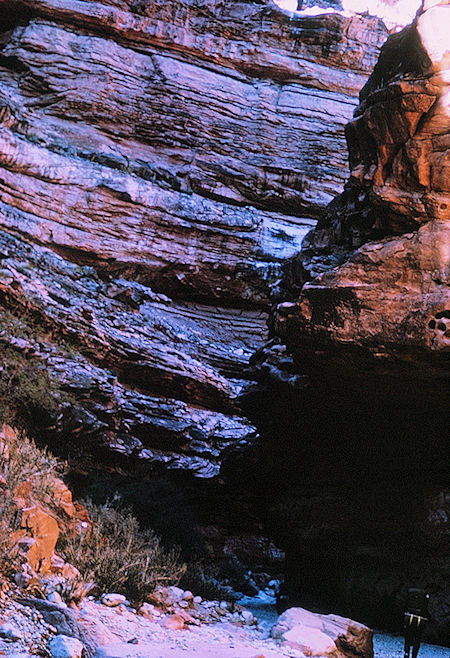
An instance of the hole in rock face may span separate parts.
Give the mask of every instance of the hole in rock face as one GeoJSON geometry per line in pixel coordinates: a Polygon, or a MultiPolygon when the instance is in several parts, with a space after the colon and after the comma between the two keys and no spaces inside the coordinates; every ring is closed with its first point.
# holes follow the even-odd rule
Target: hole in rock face
{"type": "Polygon", "coordinates": [[[19,73],[27,71],[27,67],[16,57],[12,56],[11,57],[5,56],[0,52],[0,66],[11,71],[15,71],[19,73]]]}
{"type": "Polygon", "coordinates": [[[435,314],[435,318],[438,320],[439,319],[444,319],[442,318],[450,319],[450,311],[446,310],[442,311],[441,311],[435,314]]]}
{"type": "Polygon", "coordinates": [[[0,15],[0,34],[11,30],[19,26],[27,24],[30,19],[36,16],[35,12],[32,11],[21,3],[19,2],[12,2],[8,7],[2,7],[0,15]]]}
{"type": "Polygon", "coordinates": [[[443,331],[443,332],[446,331],[446,325],[442,322],[437,325],[438,330],[443,331]]]}
{"type": "Polygon", "coordinates": [[[434,329],[436,327],[436,323],[435,320],[430,320],[428,324],[428,326],[430,329],[434,329]]]}

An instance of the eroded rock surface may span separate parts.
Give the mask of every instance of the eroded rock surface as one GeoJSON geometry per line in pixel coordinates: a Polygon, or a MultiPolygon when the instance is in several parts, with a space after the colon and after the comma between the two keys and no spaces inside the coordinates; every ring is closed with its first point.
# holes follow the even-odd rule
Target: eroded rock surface
{"type": "Polygon", "coordinates": [[[0,84],[2,130],[0,151],[3,174],[1,185],[2,224],[49,245],[72,258],[93,260],[96,264],[178,294],[261,305],[268,302],[268,284],[279,276],[279,259],[294,254],[311,223],[303,217],[315,217],[342,184],[347,168],[342,129],[354,110],[356,93],[366,80],[387,33],[381,22],[374,18],[330,16],[291,19],[271,3],[151,3],[38,2],[3,2],[2,73],[0,84]]]}
{"type": "Polygon", "coordinates": [[[366,361],[372,369],[387,372],[402,368],[411,376],[437,376],[446,372],[443,354],[449,347],[447,324],[449,313],[449,243],[450,195],[448,169],[448,138],[450,123],[448,100],[448,46],[444,32],[450,10],[446,2],[428,2],[414,24],[391,36],[385,45],[372,75],[360,93],[360,102],[353,121],[346,127],[351,173],[343,194],[332,202],[315,228],[305,240],[303,253],[297,258],[297,275],[293,275],[293,284],[303,288],[295,304],[280,307],[275,322],[275,330],[290,346],[305,367],[332,364],[349,358],[354,360],[356,368],[366,361]]]}
{"type": "Polygon", "coordinates": [[[343,130],[355,107],[357,92],[366,80],[388,31],[373,17],[330,15],[292,18],[270,2],[75,2],[63,0],[2,0],[0,26],[0,214],[2,261],[0,284],[2,303],[16,314],[32,316],[37,336],[17,337],[12,326],[3,330],[2,343],[45,363],[56,390],[68,391],[78,403],[65,404],[57,429],[133,458],[144,458],[207,477],[218,474],[220,452],[232,442],[256,436],[255,427],[240,414],[238,398],[248,388],[243,373],[252,352],[266,339],[265,317],[272,284],[281,276],[281,260],[296,253],[318,214],[343,183],[347,169],[343,130]],[[51,348],[64,340],[64,350],[51,348]]]}
{"type": "Polygon", "coordinates": [[[247,412],[257,420],[264,441],[248,450],[230,452],[222,470],[237,484],[247,463],[253,466],[252,490],[264,497],[264,488],[257,483],[272,480],[275,489],[266,498],[266,521],[286,554],[286,577],[293,603],[354,616],[357,611],[368,623],[400,629],[407,586],[413,583],[431,592],[433,620],[428,629],[431,637],[448,642],[448,548],[448,485],[445,469],[446,441],[441,435],[447,408],[450,300],[449,287],[449,236],[448,139],[450,123],[448,104],[448,39],[444,34],[450,12],[448,2],[425,2],[416,22],[387,41],[374,72],[360,94],[360,104],[346,131],[349,146],[351,174],[343,193],[331,202],[313,231],[305,239],[302,252],[285,265],[284,276],[277,289],[278,305],[270,320],[274,337],[252,360],[255,374],[271,393],[256,395],[247,412]],[[303,389],[295,391],[305,374],[303,389]]]}

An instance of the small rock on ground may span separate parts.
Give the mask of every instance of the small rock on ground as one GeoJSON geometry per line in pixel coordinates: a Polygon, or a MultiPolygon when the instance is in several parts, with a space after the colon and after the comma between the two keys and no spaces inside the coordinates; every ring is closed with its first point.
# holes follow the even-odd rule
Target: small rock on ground
{"type": "Polygon", "coordinates": [[[49,647],[52,658],[81,658],[83,652],[84,646],[78,639],[63,635],[58,635],[49,642],[49,647]]]}

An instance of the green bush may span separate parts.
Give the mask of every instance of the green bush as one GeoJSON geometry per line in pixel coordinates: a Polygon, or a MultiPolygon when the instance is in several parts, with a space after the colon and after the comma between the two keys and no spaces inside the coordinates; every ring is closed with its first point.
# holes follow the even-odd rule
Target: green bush
{"type": "Polygon", "coordinates": [[[110,502],[103,505],[94,505],[88,500],[85,504],[93,523],[92,527],[84,536],[73,533],[66,533],[61,536],[57,549],[64,559],[77,567],[80,571],[85,581],[93,581],[102,592],[116,592],[124,594],[129,600],[138,605],[144,601],[149,593],[158,585],[177,584],[185,569],[185,565],[180,563],[178,551],[167,550],[162,547],[159,537],[151,530],[141,529],[135,517],[127,510],[115,509],[110,502]]]}

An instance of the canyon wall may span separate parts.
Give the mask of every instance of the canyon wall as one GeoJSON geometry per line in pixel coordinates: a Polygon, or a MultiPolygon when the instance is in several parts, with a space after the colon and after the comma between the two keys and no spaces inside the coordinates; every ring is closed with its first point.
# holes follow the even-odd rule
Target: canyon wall
{"type": "Polygon", "coordinates": [[[281,261],[295,253],[320,212],[342,185],[348,172],[343,130],[356,105],[356,97],[374,65],[387,30],[377,18],[329,16],[293,18],[270,2],[75,2],[71,0],[2,0],[0,24],[0,237],[2,253],[0,292],[3,306],[33,325],[33,332],[5,321],[1,341],[46,363],[54,385],[78,398],[77,409],[66,403],[57,431],[68,432],[89,450],[94,444],[130,456],[208,477],[218,474],[220,451],[230,443],[254,437],[257,429],[240,413],[238,399],[248,386],[244,370],[253,351],[264,343],[271,285],[281,277],[281,261]],[[76,351],[68,355],[61,343],[76,351]]]}
{"type": "Polygon", "coordinates": [[[430,637],[448,642],[448,533],[449,497],[446,465],[448,460],[446,434],[450,303],[449,284],[449,177],[448,173],[450,113],[448,102],[449,50],[446,32],[450,11],[448,2],[426,1],[414,24],[391,36],[382,49],[378,63],[360,94],[360,103],[346,129],[351,173],[342,193],[333,200],[304,241],[302,251],[284,266],[284,278],[277,287],[278,303],[270,318],[273,337],[252,359],[254,373],[270,391],[250,401],[248,415],[256,420],[264,438],[250,451],[230,457],[224,468],[237,485],[246,463],[254,465],[253,490],[265,500],[260,509],[278,544],[286,550],[286,577],[292,600],[362,615],[370,623],[399,629],[408,586],[421,586],[431,593],[430,637]],[[292,373],[303,374],[303,391],[290,386],[292,373]],[[285,383],[269,374],[278,368],[284,372],[285,383]],[[264,494],[267,481],[272,482],[271,495],[264,494]],[[285,359],[285,347],[293,359],[285,359]]]}
{"type": "Polygon", "coordinates": [[[385,45],[372,75],[360,93],[360,102],[353,119],[346,127],[351,173],[343,193],[332,202],[304,243],[296,265],[303,273],[301,294],[292,306],[281,304],[275,319],[275,332],[282,336],[304,367],[308,361],[316,370],[321,364],[326,368],[347,359],[354,360],[355,370],[362,365],[375,371],[417,378],[445,376],[447,369],[446,353],[450,344],[449,329],[449,246],[450,193],[448,167],[450,111],[448,99],[449,57],[445,34],[449,11],[447,3],[429,2],[413,25],[392,36],[385,45]]]}
{"type": "Polygon", "coordinates": [[[218,524],[242,537],[270,534],[287,554],[286,576],[293,598],[388,626],[410,583],[432,589],[434,637],[444,638],[444,520],[448,510],[443,488],[444,351],[448,340],[445,282],[445,230],[448,223],[445,166],[448,126],[444,89],[449,56],[436,49],[445,3],[427,2],[416,25],[392,36],[377,59],[388,32],[376,17],[333,14],[294,16],[268,1],[188,0],[174,2],[41,0],[0,0],[0,280],[2,373],[12,353],[29,365],[45,366],[57,412],[35,414],[44,438],[87,469],[98,462],[146,474],[167,470],[189,480],[187,488],[201,498],[203,524],[218,524]],[[273,299],[279,304],[270,315],[270,343],[266,323],[273,299]],[[349,173],[344,128],[350,152],[349,173]]]}

